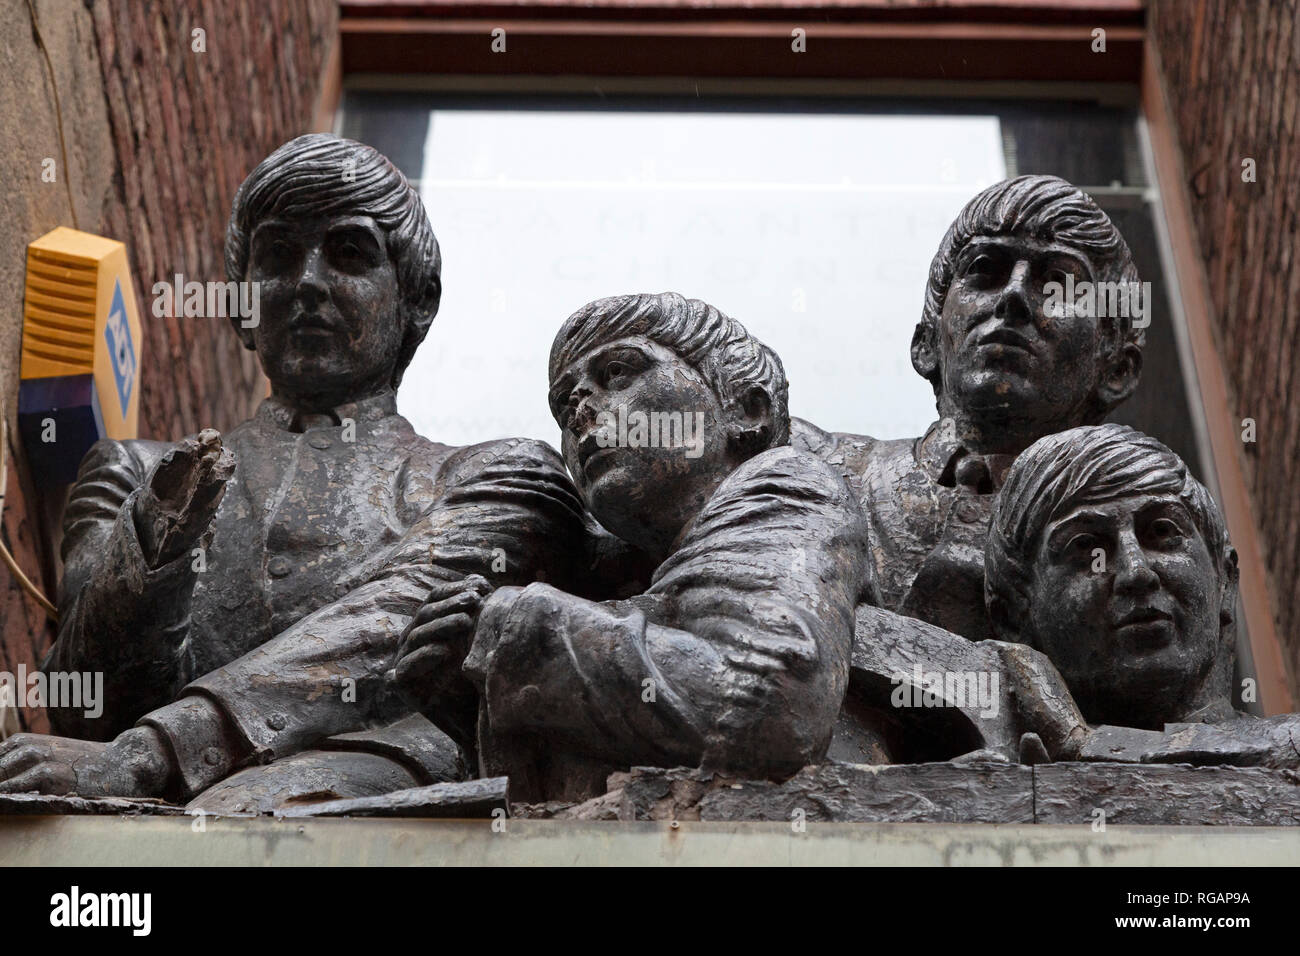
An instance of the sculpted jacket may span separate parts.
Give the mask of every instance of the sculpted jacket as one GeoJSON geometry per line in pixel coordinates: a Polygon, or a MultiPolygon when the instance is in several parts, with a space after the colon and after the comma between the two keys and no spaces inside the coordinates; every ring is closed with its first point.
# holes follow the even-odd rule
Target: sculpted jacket
{"type": "Polygon", "coordinates": [[[985,546],[997,493],[1013,455],[975,455],[961,446],[950,418],[938,421],[919,439],[881,440],[865,436],[826,432],[803,420],[791,418],[791,445],[818,456],[845,477],[857,494],[872,534],[872,604],[943,628],[975,641],[994,637],[986,616],[983,591],[985,546]]]}
{"type": "Polygon", "coordinates": [[[858,505],[842,479],[816,458],[786,446],[758,454],[730,474],[687,527],[643,594],[623,600],[594,603],[541,583],[498,590],[484,605],[464,671],[482,689],[479,748],[483,774],[509,774],[514,799],[579,799],[603,792],[606,773],[633,765],[695,766],[760,776],[789,774],[823,757],[846,689],[856,607],[867,572],[867,529],[858,505]]]}
{"type": "MultiPolygon", "coordinates": [[[[66,512],[60,632],[45,669],[104,671],[106,707],[100,720],[85,720],[78,709],[52,709],[56,732],[104,741],[136,723],[155,727],[170,741],[188,799],[244,764],[294,753],[333,735],[379,728],[410,713],[384,679],[403,631],[435,580],[477,572],[497,584],[522,584],[538,579],[568,581],[590,526],[557,453],[541,442],[510,439],[457,449],[422,439],[399,414],[392,394],[339,408],[317,428],[274,399],[265,400],[254,417],[222,437],[237,459],[201,563],[190,553],[154,570],[146,567],[131,508],[167,443],[101,441],[86,457],[66,512]]],[[[440,735],[427,721],[413,733],[410,719],[401,721],[394,749],[418,765],[446,758],[411,745],[440,735]]]]}

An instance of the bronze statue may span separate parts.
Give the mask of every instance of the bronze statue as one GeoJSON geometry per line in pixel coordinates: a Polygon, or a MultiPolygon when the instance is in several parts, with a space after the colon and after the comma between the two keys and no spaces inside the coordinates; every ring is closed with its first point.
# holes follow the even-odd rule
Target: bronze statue
{"type": "Polygon", "coordinates": [[[1023,176],[993,185],[970,200],[949,228],[932,262],[922,315],[910,347],[914,369],[933,384],[940,418],[918,439],[889,440],[824,431],[792,418],[792,445],[812,451],[841,471],[855,484],[872,530],[876,605],[924,620],[976,641],[992,636],[983,607],[983,545],[996,491],[1014,456],[1043,435],[1095,422],[1132,394],[1139,380],[1144,332],[1126,315],[1094,317],[1082,309],[1051,315],[1049,282],[1077,281],[1135,283],[1138,276],[1127,245],[1103,211],[1082,191],[1055,176],[1023,176]]]}
{"type": "MultiPolygon", "coordinates": [[[[623,600],[594,602],[545,583],[497,589],[488,599],[474,582],[442,591],[417,616],[396,672],[423,671],[404,662],[433,652],[453,671],[461,666],[482,692],[477,733],[483,774],[509,774],[512,800],[572,800],[603,793],[609,772],[639,764],[702,766],[750,776],[787,776],[824,756],[846,685],[855,608],[866,573],[866,524],[843,480],[815,457],[789,447],[785,376],[778,357],[715,307],[670,293],[609,298],[590,303],[570,317],[555,338],[550,357],[551,409],[563,432],[563,455],[587,505],[603,525],[660,562],[648,590],[623,600]],[[462,642],[467,614],[477,618],[468,655],[462,642]]],[[[439,723],[440,685],[407,679],[408,693],[439,723]]]]}
{"type": "Polygon", "coordinates": [[[1075,428],[1039,439],[1015,460],[997,500],[986,556],[986,592],[990,618],[1001,639],[1025,643],[1045,653],[1055,664],[1088,722],[1096,726],[1077,753],[1081,758],[1300,767],[1300,717],[1292,714],[1260,721],[1234,710],[1231,698],[1238,568],[1221,512],[1204,486],[1190,475],[1182,459],[1158,441],[1123,425],[1075,428]]]}
{"type": "Polygon", "coordinates": [[[1022,176],[987,189],[965,206],[936,253],[911,358],[935,389],[940,420],[914,442],[825,433],[790,416],[780,358],[715,307],[671,293],[601,298],[571,315],[550,350],[550,406],[563,435],[562,457],[543,443],[513,438],[457,449],[422,439],[396,411],[396,388],[439,308],[439,249],[417,193],[384,157],[362,144],[317,134],[288,142],[254,169],[236,195],[226,242],[228,278],[260,284],[258,321],[231,323],[265,368],[272,390],[253,418],[222,436],[209,429],[175,443],[101,441],[86,458],[66,512],[60,630],[45,669],[104,673],[103,716],[52,709],[57,737],[22,733],[0,744],[0,792],[163,798],[208,811],[365,811],[422,807],[422,791],[447,790],[447,812],[504,804],[506,775],[513,802],[602,800],[610,774],[655,766],[690,790],[765,778],[811,794],[856,779],[859,812],[910,817],[917,795],[906,772],[878,794],[851,763],[928,762],[957,787],[949,803],[982,820],[1036,814],[1039,777],[1010,762],[1090,761],[1219,763],[1260,768],[1244,786],[1280,786],[1268,773],[1300,767],[1300,717],[1245,719],[1230,704],[1236,564],[1217,506],[1172,451],[1129,428],[1096,424],[1137,387],[1144,331],[1131,314],[1052,306],[1052,284],[1137,283],[1125,240],[1087,195],[1056,177],[1022,176]],[[984,812],[973,789],[991,764],[1014,786],[1007,809],[984,812]]]}
{"type": "Polygon", "coordinates": [[[407,707],[384,676],[407,622],[436,583],[476,575],[495,584],[526,584],[539,576],[565,583],[590,525],[557,453],[538,441],[504,440],[458,449],[423,439],[395,410],[396,387],[437,312],[441,289],[439,249],[419,197],[396,168],[369,146],[327,135],[307,135],[283,145],[254,169],[235,196],[226,242],[227,277],[260,283],[261,315],[253,327],[231,320],[245,346],[256,351],[272,387],[255,416],[221,437],[211,431],[174,443],[101,441],[87,456],[67,509],[59,635],[46,669],[104,671],[107,705],[98,722],[68,711],[51,711],[54,728],[77,739],[21,734],[0,744],[0,791],[167,797],[209,809],[265,809],[300,794],[360,796],[454,778],[459,772],[455,744],[407,707]]]}

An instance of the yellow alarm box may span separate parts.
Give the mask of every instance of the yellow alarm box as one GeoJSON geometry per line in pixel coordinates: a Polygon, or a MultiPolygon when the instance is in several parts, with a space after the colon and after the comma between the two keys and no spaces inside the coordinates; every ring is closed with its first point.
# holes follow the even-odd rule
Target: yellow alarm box
{"type": "Polygon", "coordinates": [[[64,227],[58,227],[28,245],[20,371],[19,422],[33,472],[57,483],[71,481],[85,452],[100,438],[130,439],[137,436],[141,326],[124,243],[64,227]]]}

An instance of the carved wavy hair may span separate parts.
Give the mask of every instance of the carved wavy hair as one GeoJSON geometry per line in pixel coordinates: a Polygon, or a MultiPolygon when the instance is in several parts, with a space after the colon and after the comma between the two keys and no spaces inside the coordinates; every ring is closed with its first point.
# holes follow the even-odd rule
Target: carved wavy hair
{"type": "MultiPolygon", "coordinates": [[[[328,134],[305,134],[284,144],[260,162],[239,187],[234,199],[225,241],[225,264],[228,281],[241,281],[247,276],[252,232],[263,219],[361,215],[372,217],[386,236],[386,251],[394,264],[399,288],[400,315],[405,331],[393,379],[395,388],[437,313],[441,292],[439,247],[420,197],[400,171],[386,157],[368,145],[328,134]]],[[[238,330],[238,317],[231,318],[238,330]]]]}
{"type": "MultiPolygon", "coordinates": [[[[1056,176],[1026,175],[1002,181],[982,191],[965,205],[947,231],[931,263],[922,316],[914,332],[913,347],[927,341],[937,354],[939,324],[958,258],[966,245],[976,238],[1016,235],[1070,246],[1087,255],[1094,266],[1096,282],[1139,282],[1137,269],[1125,240],[1105,213],[1081,189],[1056,176]]],[[[1130,317],[1102,318],[1099,369],[1106,369],[1129,342],[1141,349],[1145,343],[1145,329],[1134,327],[1130,317]]],[[[1097,395],[1088,423],[1099,422],[1114,403],[1107,404],[1097,395]]],[[[942,371],[937,365],[927,376],[938,396],[942,387],[942,371]]]]}
{"type": "Polygon", "coordinates": [[[747,394],[754,388],[761,389],[769,401],[772,428],[765,445],[766,449],[789,443],[788,385],[779,356],[747,331],[743,325],[707,303],[672,293],[616,296],[593,301],[570,316],[557,334],[550,353],[549,376],[552,383],[577,357],[608,342],[638,334],[665,346],[694,367],[712,388],[729,417],[743,417],[747,394]]]}
{"type": "MultiPolygon", "coordinates": [[[[985,552],[985,598],[996,626],[999,616],[1005,623],[998,636],[1034,645],[1034,636],[1028,626],[1030,594],[1036,557],[1049,524],[1081,506],[1101,504],[1139,495],[1173,494],[1182,501],[1204,541],[1219,575],[1220,609],[1232,614],[1237,590],[1237,556],[1230,543],[1222,513],[1204,486],[1190,475],[1183,460],[1158,440],[1121,424],[1078,427],[1044,437],[1022,452],[1011,466],[996,502],[985,552]]],[[[1226,619],[1219,664],[1231,669],[1235,631],[1226,619]]]]}

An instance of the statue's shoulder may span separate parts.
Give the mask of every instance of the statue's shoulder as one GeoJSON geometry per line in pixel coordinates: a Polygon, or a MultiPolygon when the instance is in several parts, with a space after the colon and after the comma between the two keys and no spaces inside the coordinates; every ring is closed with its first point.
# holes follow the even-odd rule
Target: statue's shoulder
{"type": "Polygon", "coordinates": [[[835,449],[840,435],[825,430],[808,421],[792,416],[790,420],[790,445],[797,449],[809,452],[823,458],[835,449]]]}
{"type": "Polygon", "coordinates": [[[379,443],[381,447],[386,444],[407,461],[408,468],[414,472],[425,475],[433,475],[463,448],[434,441],[418,433],[408,420],[397,414],[385,420],[387,440],[379,443]]]}
{"type": "Polygon", "coordinates": [[[718,487],[705,505],[695,523],[696,531],[706,534],[741,526],[784,528],[798,515],[797,525],[807,532],[815,527],[828,531],[833,527],[847,534],[860,532],[864,526],[860,507],[849,483],[838,469],[808,451],[787,445],[768,449],[738,465],[718,487]]]}
{"type": "Polygon", "coordinates": [[[565,467],[561,456],[547,442],[526,438],[504,438],[465,446],[448,448],[441,470],[443,477],[454,479],[465,479],[491,468],[495,470],[507,469],[557,471],[564,474],[565,467]]]}
{"type": "Polygon", "coordinates": [[[895,460],[912,461],[915,439],[878,439],[871,436],[839,432],[830,432],[802,419],[791,417],[791,447],[813,454],[847,476],[856,480],[872,467],[895,460]]]}
{"type": "Polygon", "coordinates": [[[735,468],[720,487],[739,488],[753,486],[759,487],[768,486],[778,489],[786,488],[804,498],[810,493],[833,500],[850,498],[849,488],[839,470],[811,451],[792,444],[770,448],[750,458],[735,468]]]}
{"type": "MultiPolygon", "coordinates": [[[[83,459],[79,482],[87,471],[106,468],[125,469],[136,472],[142,480],[159,460],[181,439],[174,441],[164,441],[145,439],[130,439],[126,440],[102,439],[94,445],[83,459]]],[[[221,433],[222,444],[237,452],[245,439],[254,434],[258,426],[256,418],[251,418],[221,433]]],[[[199,434],[197,428],[189,437],[199,434]]]]}

